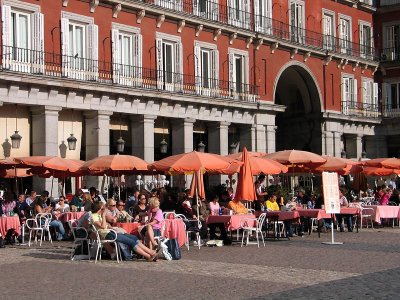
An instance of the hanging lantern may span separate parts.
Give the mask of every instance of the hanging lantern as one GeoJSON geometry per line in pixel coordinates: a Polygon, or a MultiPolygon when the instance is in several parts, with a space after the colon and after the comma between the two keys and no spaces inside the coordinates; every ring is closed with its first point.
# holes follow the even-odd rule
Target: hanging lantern
{"type": "Polygon", "coordinates": [[[12,144],[12,148],[15,149],[19,149],[20,147],[20,145],[22,137],[18,132],[18,130],[16,130],[14,134],[10,136],[10,137],[12,144]]]}
{"type": "Polygon", "coordinates": [[[163,139],[160,143],[160,153],[165,154],[167,153],[168,149],[168,144],[165,140],[164,137],[163,139]]]}
{"type": "Polygon", "coordinates": [[[231,154],[235,154],[237,151],[236,152],[237,148],[237,144],[234,142],[232,142],[229,147],[229,153],[231,154]]]}
{"type": "Polygon", "coordinates": [[[200,152],[205,152],[205,148],[206,146],[201,140],[197,146],[197,151],[200,152]]]}
{"type": "Polygon", "coordinates": [[[117,151],[117,152],[122,153],[124,152],[125,141],[124,140],[122,137],[123,136],[120,136],[116,143],[117,151]]]}
{"type": "Polygon", "coordinates": [[[76,148],[77,138],[73,136],[75,135],[72,133],[71,132],[70,137],[67,138],[68,148],[70,150],[75,150],[76,148]]]}

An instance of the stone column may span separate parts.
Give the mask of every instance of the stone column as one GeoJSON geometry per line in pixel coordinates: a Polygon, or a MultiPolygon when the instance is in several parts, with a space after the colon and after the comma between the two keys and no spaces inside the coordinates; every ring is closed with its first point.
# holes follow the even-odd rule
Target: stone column
{"type": "Polygon", "coordinates": [[[254,149],[258,152],[266,152],[267,148],[265,147],[267,146],[266,139],[266,126],[264,125],[257,124],[256,127],[256,149],[254,149]]]}
{"type": "Polygon", "coordinates": [[[273,125],[274,126],[268,125],[267,128],[267,145],[266,152],[268,153],[272,153],[276,152],[276,132],[277,126],[273,125]]]}
{"type": "Polygon", "coordinates": [[[363,135],[359,134],[355,137],[356,147],[356,155],[357,159],[361,158],[362,155],[363,147],[362,141],[363,135]]]}
{"type": "Polygon", "coordinates": [[[154,162],[154,126],[155,120],[158,116],[150,115],[141,115],[132,117],[131,122],[132,146],[132,155],[139,157],[143,159],[148,162],[154,162]]]}
{"type": "MultiPolygon", "coordinates": [[[[226,122],[210,122],[208,125],[208,152],[223,155],[228,155],[229,149],[229,143],[228,139],[229,135],[229,125],[232,123],[226,122]]],[[[216,175],[209,177],[209,182],[210,186],[215,186],[224,183],[229,178],[225,175],[216,175]]]]}
{"type": "MultiPolygon", "coordinates": [[[[90,111],[84,113],[85,121],[85,138],[86,156],[86,160],[94,159],[99,156],[109,155],[110,151],[110,117],[113,113],[109,111],[90,111]]],[[[87,176],[85,184],[88,188],[89,187],[93,186],[99,189],[101,181],[101,177],[95,176],[87,176]]]]}
{"type": "MultiPolygon", "coordinates": [[[[62,108],[54,106],[46,106],[42,107],[36,107],[31,109],[32,115],[32,155],[37,156],[58,156],[59,145],[58,144],[58,115],[62,108]]],[[[45,179],[34,175],[33,180],[33,188],[40,194],[44,189],[50,192],[52,196],[58,196],[58,180],[49,178],[45,179]],[[53,182],[53,189],[52,186],[52,180],[53,182]]]]}
{"type": "Polygon", "coordinates": [[[239,133],[240,131],[240,151],[242,151],[243,147],[246,147],[248,151],[254,151],[255,147],[255,125],[251,124],[253,125],[244,125],[240,126],[239,133]]]}
{"type": "Polygon", "coordinates": [[[228,155],[229,148],[228,141],[228,131],[230,123],[228,122],[211,122],[208,126],[208,152],[223,155],[228,155]]]}
{"type": "Polygon", "coordinates": [[[195,119],[189,118],[184,119],[171,120],[172,134],[172,155],[184,153],[193,151],[193,124],[195,123],[195,119]]]}
{"type": "Polygon", "coordinates": [[[329,131],[325,131],[324,133],[325,137],[325,151],[322,153],[325,153],[325,155],[334,156],[334,144],[333,133],[329,131]]]}
{"type": "Polygon", "coordinates": [[[336,157],[341,157],[342,146],[341,137],[341,133],[339,132],[333,132],[333,151],[334,149],[333,155],[336,157]]]}

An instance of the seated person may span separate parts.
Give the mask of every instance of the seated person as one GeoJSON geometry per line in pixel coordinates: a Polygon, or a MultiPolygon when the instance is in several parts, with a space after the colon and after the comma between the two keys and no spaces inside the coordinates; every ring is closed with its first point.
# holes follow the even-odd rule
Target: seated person
{"type": "Polygon", "coordinates": [[[219,199],[218,195],[214,195],[212,201],[209,202],[209,207],[211,216],[212,215],[219,215],[220,206],[219,203],[219,199]]]}
{"type": "Polygon", "coordinates": [[[118,222],[118,221],[120,214],[119,210],[116,207],[116,202],[113,198],[109,198],[107,201],[106,208],[106,220],[109,224],[113,225],[118,222]]]}
{"type": "Polygon", "coordinates": [[[164,220],[162,211],[160,208],[160,200],[156,197],[151,197],[149,200],[149,209],[148,216],[149,220],[148,223],[140,227],[138,231],[146,239],[149,244],[149,248],[152,249],[156,248],[158,244],[157,243],[154,238],[156,236],[161,236],[161,228],[163,220],[164,220]]]}
{"type": "Polygon", "coordinates": [[[81,207],[85,206],[84,205],[83,200],[83,191],[79,189],[73,197],[70,203],[69,203],[71,211],[81,211],[81,207]]]}
{"type": "Polygon", "coordinates": [[[59,199],[58,203],[55,206],[55,211],[57,211],[61,213],[68,212],[70,211],[69,205],[66,203],[65,198],[64,196],[60,196],[59,199]]]}
{"type": "Polygon", "coordinates": [[[91,206],[93,202],[93,200],[90,194],[91,193],[84,193],[82,197],[83,207],[84,211],[89,212],[87,211],[91,211],[91,206]]]}
{"type": "Polygon", "coordinates": [[[26,203],[25,196],[24,194],[20,194],[18,197],[18,202],[17,200],[16,206],[14,210],[18,215],[20,218],[21,224],[25,219],[26,221],[27,215],[29,218],[29,214],[31,210],[30,206],[26,203]]]}
{"type": "Polygon", "coordinates": [[[117,203],[117,210],[119,211],[118,222],[129,222],[133,219],[125,209],[125,203],[121,200],[120,199],[117,203]]]}
{"type": "MultiPolygon", "coordinates": [[[[63,224],[58,220],[54,219],[49,223],[49,226],[54,227],[56,231],[56,237],[58,241],[68,238],[67,237],[63,224]]],[[[36,214],[43,213],[52,213],[53,208],[52,206],[44,207],[45,198],[41,196],[37,200],[35,204],[35,212],[36,214]]],[[[41,224],[39,225],[43,225],[45,224],[41,224]]]]}
{"type": "Polygon", "coordinates": [[[233,200],[228,203],[228,208],[234,211],[235,214],[247,214],[248,212],[248,210],[241,201],[235,200],[233,200]]]}
{"type": "MultiPolygon", "coordinates": [[[[339,225],[340,229],[340,233],[344,231],[343,218],[345,218],[347,223],[348,231],[351,232],[353,231],[352,220],[352,215],[348,215],[336,214],[337,221],[339,225]]],[[[340,203],[340,207],[349,207],[349,204],[346,197],[343,195],[345,194],[344,190],[340,189],[339,191],[340,203]]]]}
{"type": "Polygon", "coordinates": [[[265,203],[268,212],[269,211],[278,211],[280,210],[279,206],[277,202],[277,196],[273,194],[271,195],[270,195],[268,199],[265,203]]]}
{"type": "Polygon", "coordinates": [[[138,197],[139,201],[138,205],[134,207],[133,214],[134,219],[136,222],[145,223],[149,208],[147,204],[147,199],[145,194],[140,194],[138,197]]]}
{"type": "Polygon", "coordinates": [[[37,194],[36,191],[31,191],[30,196],[26,199],[26,203],[30,206],[32,207],[34,202],[36,201],[37,194]]]}
{"type": "Polygon", "coordinates": [[[94,202],[92,205],[92,217],[93,225],[98,231],[99,235],[101,239],[112,239],[116,238],[116,242],[124,244],[130,247],[136,253],[144,257],[148,261],[156,261],[157,259],[156,252],[151,250],[144,245],[139,240],[136,236],[125,233],[117,233],[115,237],[115,232],[110,231],[109,229],[112,229],[111,225],[107,223],[106,218],[106,214],[107,212],[102,202],[94,202]]]}
{"type": "Polygon", "coordinates": [[[13,200],[13,195],[11,192],[7,192],[4,196],[4,199],[1,204],[1,209],[4,215],[9,216],[13,214],[16,208],[16,201],[13,200]]]}

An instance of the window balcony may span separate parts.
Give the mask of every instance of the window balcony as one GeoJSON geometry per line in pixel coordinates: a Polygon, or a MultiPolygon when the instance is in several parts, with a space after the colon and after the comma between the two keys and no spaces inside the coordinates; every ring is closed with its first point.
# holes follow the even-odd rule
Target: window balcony
{"type": "Polygon", "coordinates": [[[334,54],[346,55],[351,57],[377,61],[378,59],[375,55],[374,48],[323,34],[313,31],[293,26],[275,19],[257,15],[250,12],[219,4],[217,0],[132,0],[161,7],[165,10],[196,16],[210,21],[214,21],[238,28],[248,30],[262,34],[274,40],[278,39],[288,43],[319,51],[324,51],[328,50],[334,54]]]}
{"type": "Polygon", "coordinates": [[[379,6],[382,7],[387,6],[398,5],[400,4],[400,0],[380,0],[379,2],[379,6]]]}
{"type": "Polygon", "coordinates": [[[386,104],[382,105],[382,117],[385,118],[400,118],[400,108],[398,104],[397,103],[395,104],[386,104]]]}
{"type": "Polygon", "coordinates": [[[346,101],[342,101],[341,103],[342,113],[345,115],[359,117],[373,118],[377,118],[381,117],[379,106],[378,104],[373,104],[364,102],[346,101]]]}
{"type": "Polygon", "coordinates": [[[20,48],[3,46],[1,56],[1,71],[7,71],[17,73],[27,73],[33,75],[68,79],[73,80],[99,83],[148,90],[164,91],[168,93],[182,94],[212,98],[251,102],[258,101],[258,86],[230,81],[219,80],[186,74],[167,72],[154,69],[137,67],[129,65],[115,64],[111,62],[92,60],[74,56],[66,56],[54,53],[42,52],[20,48]]]}
{"type": "Polygon", "coordinates": [[[392,47],[390,48],[383,48],[381,51],[380,57],[380,61],[381,63],[394,62],[400,63],[400,47],[392,47]]]}

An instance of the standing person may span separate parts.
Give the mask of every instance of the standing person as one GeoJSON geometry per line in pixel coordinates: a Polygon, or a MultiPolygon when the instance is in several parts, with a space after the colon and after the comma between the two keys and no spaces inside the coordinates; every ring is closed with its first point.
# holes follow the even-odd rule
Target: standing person
{"type": "MultiPolygon", "coordinates": [[[[352,220],[352,215],[348,215],[336,214],[337,221],[339,225],[340,229],[340,232],[344,232],[343,218],[345,218],[347,223],[348,231],[351,232],[353,231],[352,220]]],[[[339,191],[340,205],[341,209],[343,207],[349,207],[349,204],[347,198],[343,195],[345,194],[344,190],[340,189],[339,191]]]]}
{"type": "Polygon", "coordinates": [[[257,199],[254,203],[255,205],[255,210],[257,211],[261,211],[261,203],[264,203],[264,198],[268,193],[263,191],[263,184],[265,180],[266,176],[262,174],[260,175],[259,175],[255,183],[255,187],[257,199]]]}

